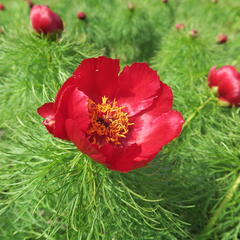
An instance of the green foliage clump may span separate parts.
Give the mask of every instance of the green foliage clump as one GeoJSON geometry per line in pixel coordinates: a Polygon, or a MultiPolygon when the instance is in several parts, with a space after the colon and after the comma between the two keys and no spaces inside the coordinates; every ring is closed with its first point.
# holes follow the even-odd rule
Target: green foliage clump
{"type": "Polygon", "coordinates": [[[190,239],[209,240],[237,240],[240,236],[240,220],[239,216],[240,196],[239,191],[240,179],[239,150],[238,143],[240,139],[239,124],[240,120],[239,109],[219,107],[216,100],[207,86],[207,75],[211,66],[234,65],[240,69],[239,44],[238,38],[240,18],[240,2],[228,0],[220,0],[217,4],[204,0],[195,1],[189,0],[178,1],[170,0],[166,5],[159,0],[147,1],[133,1],[134,9],[128,10],[128,1],[113,0],[99,1],[101,0],[70,1],[64,0],[34,1],[39,4],[47,4],[62,17],[65,27],[62,37],[56,41],[37,36],[32,31],[29,20],[29,9],[24,1],[3,0],[7,10],[0,12],[0,27],[5,31],[0,36],[0,239],[9,240],[15,239],[82,240],[182,240],[190,239]],[[42,118],[36,114],[36,109],[45,102],[53,101],[60,86],[71,74],[83,59],[103,55],[122,59],[122,65],[144,61],[148,62],[152,68],[158,71],[162,81],[171,86],[175,97],[174,108],[182,112],[185,119],[185,124],[181,136],[163,149],[152,163],[143,168],[124,174],[110,171],[80,153],[72,143],[51,137],[41,124],[42,118]],[[229,37],[229,42],[224,45],[216,45],[216,35],[225,32],[229,37]],[[77,11],[84,11],[88,16],[83,22],[76,18],[77,11]],[[196,29],[200,32],[198,38],[191,38],[188,33],[192,29],[196,29]],[[185,29],[176,32],[175,23],[185,23],[185,29]]]}

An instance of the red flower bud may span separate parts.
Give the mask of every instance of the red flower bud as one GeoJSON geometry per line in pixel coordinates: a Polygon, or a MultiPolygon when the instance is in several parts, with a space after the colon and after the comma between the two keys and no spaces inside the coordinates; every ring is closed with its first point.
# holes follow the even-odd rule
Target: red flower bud
{"type": "Polygon", "coordinates": [[[74,72],[72,76],[65,82],[58,92],[56,97],[55,102],[46,103],[38,109],[38,114],[45,119],[43,123],[47,129],[49,133],[58,138],[68,140],[74,143],[79,150],[91,157],[95,161],[104,165],[110,169],[122,172],[127,172],[144,166],[154,159],[154,158],[162,148],[164,146],[180,135],[184,121],[181,113],[173,110],[173,96],[171,88],[162,82],[155,71],[150,68],[146,63],[135,63],[130,66],[126,66],[120,74],[120,69],[119,60],[102,57],[85,59],[74,72]]]}
{"type": "Polygon", "coordinates": [[[60,17],[49,8],[47,6],[43,5],[34,5],[30,13],[30,17],[32,24],[32,26],[37,33],[42,34],[46,34],[61,33],[63,30],[63,23],[60,17]]]}
{"type": "Polygon", "coordinates": [[[236,69],[235,67],[231,66],[224,66],[217,70],[216,71],[216,67],[211,68],[211,69],[208,76],[208,83],[209,87],[213,89],[222,105],[223,102],[226,107],[226,105],[235,106],[240,106],[240,74],[236,69]]]}
{"type": "Polygon", "coordinates": [[[0,4],[0,11],[1,11],[5,10],[5,6],[2,4],[0,4]]]}
{"type": "Polygon", "coordinates": [[[175,26],[177,30],[181,30],[185,28],[185,25],[180,23],[178,24],[175,25],[175,26]]]}
{"type": "Polygon", "coordinates": [[[199,34],[197,30],[194,29],[190,31],[190,36],[194,38],[198,36],[198,34],[199,34]]]}
{"type": "Polygon", "coordinates": [[[217,42],[218,44],[222,44],[228,41],[228,36],[224,34],[219,34],[217,37],[217,42]]]}
{"type": "Polygon", "coordinates": [[[168,0],[162,0],[163,3],[168,3],[168,0]]]}
{"type": "Polygon", "coordinates": [[[77,14],[77,18],[82,20],[86,19],[86,14],[83,12],[78,12],[77,14]]]}

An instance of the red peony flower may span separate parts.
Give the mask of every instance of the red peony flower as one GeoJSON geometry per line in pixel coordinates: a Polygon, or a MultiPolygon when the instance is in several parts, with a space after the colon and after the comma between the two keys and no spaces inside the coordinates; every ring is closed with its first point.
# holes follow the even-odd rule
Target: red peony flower
{"type": "Polygon", "coordinates": [[[56,97],[55,102],[46,103],[38,109],[38,113],[46,120],[43,123],[51,134],[56,137],[71,141],[84,153],[88,155],[96,161],[106,166],[110,169],[125,172],[142,167],[152,160],[162,148],[165,145],[180,135],[184,120],[179,112],[172,110],[173,95],[170,87],[161,82],[156,72],[151,69],[146,63],[135,63],[130,66],[126,66],[120,74],[119,60],[103,57],[84,59],[71,77],[66,81],[60,89],[56,97]]]}
{"type": "Polygon", "coordinates": [[[60,17],[55,13],[48,7],[44,5],[35,5],[31,8],[30,17],[32,24],[32,26],[37,33],[42,34],[46,34],[61,33],[63,30],[63,23],[60,17]]]}
{"type": "Polygon", "coordinates": [[[224,66],[218,70],[216,70],[216,66],[214,66],[210,71],[208,77],[208,85],[216,92],[218,97],[221,102],[222,103],[226,103],[223,105],[236,106],[240,106],[240,72],[239,74],[235,67],[231,66],[224,66]]]}

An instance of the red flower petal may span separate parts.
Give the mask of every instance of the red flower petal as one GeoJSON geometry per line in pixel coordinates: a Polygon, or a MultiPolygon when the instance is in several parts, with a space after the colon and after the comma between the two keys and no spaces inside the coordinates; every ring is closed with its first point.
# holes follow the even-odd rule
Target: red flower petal
{"type": "Polygon", "coordinates": [[[134,119],[135,124],[133,129],[131,133],[131,136],[128,142],[131,143],[135,143],[142,146],[142,152],[140,156],[134,160],[139,161],[144,161],[149,162],[153,156],[155,156],[161,149],[165,145],[180,135],[184,121],[182,116],[179,112],[175,111],[171,111],[161,114],[163,115],[156,116],[157,108],[149,112],[147,112],[134,119]]]}
{"type": "Polygon", "coordinates": [[[96,145],[96,147],[92,144],[89,141],[86,136],[86,135],[79,127],[80,122],[75,120],[69,119],[67,120],[66,121],[66,130],[71,141],[77,146],[80,151],[86,154],[96,161],[100,163],[104,163],[106,158],[98,149],[96,145]]]}
{"type": "Polygon", "coordinates": [[[49,132],[50,133],[54,135],[55,123],[55,107],[54,103],[50,102],[43,105],[37,109],[38,114],[44,118],[46,119],[43,121],[43,125],[46,127],[49,132]]]}
{"type": "Polygon", "coordinates": [[[61,114],[64,118],[68,118],[68,108],[69,100],[71,97],[76,88],[76,86],[72,85],[63,89],[61,94],[62,95],[58,96],[58,101],[55,103],[57,103],[56,108],[56,113],[57,113],[61,114]]]}
{"type": "Polygon", "coordinates": [[[104,96],[108,97],[111,100],[113,100],[118,84],[118,75],[120,68],[118,59],[112,59],[104,57],[100,57],[96,58],[91,58],[83,60],[82,62],[73,74],[77,81],[79,89],[85,93],[89,98],[96,102],[101,102],[101,98],[104,96]]]}
{"type": "Polygon", "coordinates": [[[65,89],[71,86],[77,86],[77,83],[75,78],[73,77],[71,77],[67,79],[61,87],[58,92],[56,97],[55,102],[56,106],[58,106],[63,93],[64,93],[65,89]]]}
{"type": "Polygon", "coordinates": [[[154,102],[150,108],[146,110],[147,112],[151,111],[151,115],[157,117],[161,114],[169,111],[172,109],[173,101],[173,96],[171,88],[167,85],[163,83],[161,83],[161,88],[158,94],[158,98],[154,100],[154,102]]]}
{"type": "Polygon", "coordinates": [[[79,121],[80,123],[79,128],[84,131],[87,131],[90,121],[89,113],[88,108],[88,102],[89,98],[81,91],[76,88],[72,91],[71,96],[66,96],[68,104],[67,108],[68,114],[68,118],[79,121]]]}
{"type": "Polygon", "coordinates": [[[60,139],[69,140],[66,134],[64,124],[65,126],[65,121],[61,113],[57,114],[56,113],[56,108],[54,103],[47,103],[37,109],[38,114],[44,118],[46,119],[43,122],[43,123],[49,132],[50,133],[54,136],[60,138],[60,139]]]}
{"type": "Polygon", "coordinates": [[[46,103],[37,109],[38,114],[44,118],[54,118],[55,112],[54,103],[50,102],[48,103],[46,103]]]}
{"type": "Polygon", "coordinates": [[[61,114],[56,114],[55,119],[55,124],[53,133],[54,137],[56,137],[64,140],[68,140],[68,141],[70,140],[67,135],[65,127],[65,119],[63,118],[61,114]]]}
{"type": "Polygon", "coordinates": [[[45,104],[37,110],[39,114],[46,119],[43,123],[51,134],[52,134],[56,137],[61,138],[59,139],[69,140],[65,127],[65,121],[68,119],[78,120],[79,124],[78,123],[78,128],[84,131],[86,131],[90,122],[88,110],[88,97],[84,93],[80,91],[74,86],[70,85],[69,87],[65,87],[62,91],[58,98],[58,106],[55,106],[54,103],[49,103],[45,104]]]}
{"type": "Polygon", "coordinates": [[[60,99],[59,100],[55,116],[56,128],[54,136],[64,139],[69,139],[65,127],[65,121],[68,119],[77,120],[78,122],[78,128],[82,130],[82,131],[86,131],[90,122],[88,110],[88,97],[74,86],[70,86],[70,87],[65,88],[65,90],[62,94],[60,99]]]}
{"type": "Polygon", "coordinates": [[[104,163],[109,169],[118,171],[123,172],[128,172],[131,170],[138,168],[139,163],[133,160],[141,153],[141,146],[134,144],[128,146],[120,147],[113,146],[109,144],[108,144],[104,146],[99,150],[105,155],[106,155],[106,162],[104,163]]]}
{"type": "Polygon", "coordinates": [[[157,94],[161,87],[161,83],[156,71],[153,71],[147,64],[143,63],[136,63],[130,66],[126,66],[122,72],[119,77],[119,88],[117,92],[116,97],[119,105],[127,107],[129,112],[130,116],[132,116],[136,114],[152,105],[154,99],[157,98],[157,94]]]}
{"type": "Polygon", "coordinates": [[[218,80],[217,75],[216,66],[215,66],[211,68],[209,73],[208,76],[208,83],[209,87],[213,87],[218,85],[218,80]]]}

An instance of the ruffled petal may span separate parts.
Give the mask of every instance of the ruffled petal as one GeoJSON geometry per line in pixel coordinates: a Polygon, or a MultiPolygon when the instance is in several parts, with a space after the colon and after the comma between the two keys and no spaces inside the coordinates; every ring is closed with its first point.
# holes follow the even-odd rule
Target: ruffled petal
{"type": "Polygon", "coordinates": [[[91,99],[96,102],[101,102],[102,97],[105,96],[112,100],[113,100],[118,84],[118,74],[120,70],[119,61],[118,59],[113,59],[109,58],[103,57],[85,59],[82,62],[73,74],[75,79],[77,80],[77,85],[81,91],[82,91],[91,99]]]}
{"type": "Polygon", "coordinates": [[[182,115],[176,111],[170,111],[162,114],[157,117],[156,114],[157,110],[156,109],[145,113],[134,119],[135,124],[132,130],[131,135],[128,140],[128,143],[132,144],[136,143],[137,145],[141,145],[142,149],[141,155],[137,156],[139,157],[134,160],[139,161],[143,161],[148,162],[161,150],[163,146],[167,144],[171,141],[179,136],[182,130],[182,126],[184,122],[182,115]]]}
{"type": "MultiPolygon", "coordinates": [[[[173,96],[171,88],[167,85],[163,83],[162,82],[160,91],[158,92],[158,96],[154,101],[151,107],[146,110],[145,111],[149,113],[151,112],[151,114],[153,117],[157,117],[161,114],[167,112],[171,110],[173,105],[173,96]]],[[[145,112],[140,113],[141,114],[145,112]]]]}
{"type": "Polygon", "coordinates": [[[86,154],[93,159],[98,162],[104,164],[106,159],[106,158],[98,149],[98,147],[90,143],[86,136],[86,135],[79,127],[80,122],[75,120],[69,119],[67,120],[66,121],[66,130],[68,135],[70,139],[77,147],[82,153],[86,154]]]}
{"type": "Polygon", "coordinates": [[[130,66],[126,66],[122,72],[119,77],[119,87],[117,92],[116,97],[118,104],[122,106],[126,106],[131,117],[132,116],[148,108],[158,96],[158,93],[161,89],[162,85],[156,71],[152,70],[146,63],[136,63],[130,66]]]}
{"type": "Polygon", "coordinates": [[[69,85],[64,88],[59,96],[57,104],[51,103],[44,104],[43,106],[38,109],[38,113],[46,119],[43,123],[51,134],[52,134],[56,137],[61,138],[59,139],[69,140],[65,127],[65,122],[68,118],[79,121],[78,128],[83,131],[87,130],[90,120],[88,110],[88,97],[84,93],[79,90],[73,85],[69,85]]]}

